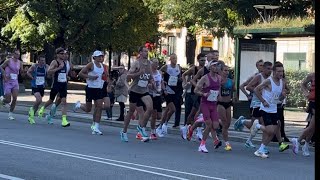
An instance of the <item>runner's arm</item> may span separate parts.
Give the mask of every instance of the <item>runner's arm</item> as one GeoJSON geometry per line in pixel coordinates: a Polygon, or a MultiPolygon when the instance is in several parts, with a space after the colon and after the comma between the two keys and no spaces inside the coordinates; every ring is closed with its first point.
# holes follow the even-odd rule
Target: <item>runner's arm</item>
{"type": "Polygon", "coordinates": [[[135,78],[136,77],[141,75],[141,71],[138,71],[139,67],[138,66],[138,61],[135,61],[130,68],[128,72],[127,77],[128,81],[130,81],[130,80],[135,78]]]}
{"type": "Polygon", "coordinates": [[[32,79],[34,78],[32,74],[33,70],[34,72],[35,66],[36,65],[32,65],[27,71],[27,76],[32,79]]]}
{"type": "Polygon", "coordinates": [[[255,76],[252,76],[250,77],[243,83],[239,86],[239,88],[248,98],[250,96],[245,89],[245,88],[250,82],[253,78],[255,76]]]}
{"type": "Polygon", "coordinates": [[[96,79],[97,77],[98,76],[92,77],[91,77],[88,75],[89,71],[92,71],[93,67],[93,63],[91,62],[88,64],[83,68],[81,70],[78,75],[80,78],[86,79],[90,78],[96,79]]]}
{"type": "Polygon", "coordinates": [[[266,102],[266,101],[262,96],[262,91],[263,89],[268,87],[271,86],[271,83],[269,79],[268,79],[264,81],[259,85],[255,88],[254,87],[254,92],[256,95],[260,100],[264,105],[266,102]]]}
{"type": "Polygon", "coordinates": [[[195,87],[197,86],[197,80],[201,78],[203,76],[204,72],[204,68],[201,68],[194,77],[190,80],[191,84],[195,87]]]}
{"type": "Polygon", "coordinates": [[[207,94],[208,93],[203,93],[202,90],[205,83],[207,77],[205,76],[203,76],[197,83],[195,87],[194,92],[200,96],[203,96],[207,94]]]}
{"type": "Polygon", "coordinates": [[[52,75],[57,71],[61,69],[61,67],[58,67],[57,61],[55,60],[53,60],[50,65],[48,71],[48,75],[52,75]]]}
{"type": "Polygon", "coordinates": [[[1,66],[1,70],[3,75],[5,75],[5,70],[4,70],[7,66],[9,62],[9,60],[5,60],[5,61],[1,66]]]}
{"type": "Polygon", "coordinates": [[[182,78],[183,84],[186,84],[187,83],[186,76],[191,76],[194,72],[195,66],[192,67],[186,71],[182,74],[182,78]]]}
{"type": "Polygon", "coordinates": [[[247,84],[246,89],[247,90],[251,92],[254,92],[255,87],[257,87],[258,83],[260,77],[258,76],[256,76],[247,84]]]}

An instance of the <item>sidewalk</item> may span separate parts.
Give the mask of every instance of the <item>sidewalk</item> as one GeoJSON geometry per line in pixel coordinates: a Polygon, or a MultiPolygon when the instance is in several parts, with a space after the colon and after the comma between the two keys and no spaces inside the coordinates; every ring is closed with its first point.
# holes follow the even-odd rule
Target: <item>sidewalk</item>
{"type": "MultiPolygon", "coordinates": [[[[298,137],[307,123],[305,120],[307,116],[307,114],[303,112],[285,111],[285,122],[286,124],[285,131],[288,138],[298,137]]],[[[81,112],[73,112],[72,109],[74,103],[79,100],[84,103],[85,99],[84,91],[68,90],[68,95],[67,99],[68,105],[68,120],[73,121],[77,121],[91,123],[92,121],[92,114],[85,113],[81,112]]],[[[34,97],[31,95],[31,91],[27,89],[25,93],[20,93],[18,99],[17,105],[14,113],[21,114],[28,114],[29,107],[31,107],[34,101],[34,97]]],[[[245,127],[243,132],[234,131],[233,126],[235,119],[233,119],[230,126],[229,131],[229,136],[230,141],[245,142],[245,140],[248,136],[249,131],[245,127]]],[[[119,132],[121,127],[123,127],[123,122],[114,121],[119,117],[119,107],[117,102],[114,107],[114,111],[112,120],[105,120],[105,113],[103,113],[103,117],[102,124],[109,126],[119,127],[119,132]]],[[[180,135],[180,130],[177,128],[172,128],[174,120],[173,121],[173,116],[169,122],[168,133],[173,134],[180,135]]],[[[261,132],[259,131],[257,136],[252,140],[256,144],[260,144],[261,136],[261,132]]],[[[138,121],[131,121],[129,128],[131,129],[135,129],[137,125],[138,121]]],[[[49,99],[49,91],[45,91],[45,95],[43,99],[43,103],[49,99]]],[[[182,106],[181,125],[184,121],[184,106],[182,106]]],[[[61,113],[58,109],[56,119],[61,119],[61,113]]],[[[1,108],[0,111],[7,112],[8,110],[4,108],[1,108]]],[[[275,146],[278,145],[275,143],[271,143],[275,146]]],[[[126,106],[129,105],[127,101],[126,106]]],[[[37,118],[36,121],[40,121],[37,118]]],[[[54,123],[60,123],[59,121],[54,123]]]]}

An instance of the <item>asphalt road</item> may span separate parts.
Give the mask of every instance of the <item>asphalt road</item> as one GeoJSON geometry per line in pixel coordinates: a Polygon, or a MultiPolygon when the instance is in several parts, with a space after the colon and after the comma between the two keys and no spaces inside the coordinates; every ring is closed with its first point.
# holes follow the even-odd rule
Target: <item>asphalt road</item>
{"type": "Polygon", "coordinates": [[[157,180],[166,179],[214,179],[218,180],[229,179],[291,179],[314,179],[314,153],[309,157],[304,157],[300,154],[295,156],[290,149],[281,154],[276,147],[270,147],[270,158],[262,159],[254,156],[254,150],[244,148],[243,143],[231,142],[233,149],[230,153],[221,148],[215,151],[212,146],[211,140],[207,141],[208,154],[197,152],[198,142],[192,142],[184,141],[176,135],[171,135],[155,141],[144,143],[134,139],[135,131],[129,129],[129,143],[120,142],[119,128],[102,126],[101,130],[105,133],[101,136],[91,135],[90,124],[72,121],[70,127],[62,128],[59,124],[49,125],[44,121],[39,121],[34,125],[28,124],[26,115],[15,115],[16,120],[10,122],[7,118],[7,113],[0,113],[0,179],[26,179],[31,180],[40,179],[69,180],[96,179],[129,180],[153,179],[157,180]]]}

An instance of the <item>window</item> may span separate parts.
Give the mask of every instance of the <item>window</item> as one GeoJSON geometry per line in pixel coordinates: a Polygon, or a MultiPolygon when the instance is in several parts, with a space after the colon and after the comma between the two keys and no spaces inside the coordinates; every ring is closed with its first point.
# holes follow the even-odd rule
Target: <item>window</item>
{"type": "Polygon", "coordinates": [[[174,36],[168,36],[168,53],[169,55],[173,53],[175,53],[176,43],[176,37],[174,36]]]}
{"type": "Polygon", "coordinates": [[[284,67],[285,69],[298,70],[306,70],[306,53],[284,53],[283,56],[283,61],[284,67]]]}

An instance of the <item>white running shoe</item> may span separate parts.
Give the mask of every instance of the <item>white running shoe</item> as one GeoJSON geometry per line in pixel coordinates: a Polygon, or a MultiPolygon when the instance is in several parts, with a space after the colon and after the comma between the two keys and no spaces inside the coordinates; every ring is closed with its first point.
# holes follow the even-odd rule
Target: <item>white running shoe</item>
{"type": "Polygon", "coordinates": [[[310,156],[309,147],[308,143],[309,144],[310,143],[304,142],[306,143],[302,146],[303,156],[310,156]]]}
{"type": "Polygon", "coordinates": [[[13,113],[11,112],[9,112],[8,119],[11,120],[15,120],[14,116],[13,118],[13,113]]]}
{"type": "Polygon", "coordinates": [[[262,152],[258,150],[254,152],[255,155],[262,158],[268,158],[268,157],[267,153],[266,155],[265,152],[262,152]]]}
{"type": "Polygon", "coordinates": [[[253,122],[253,124],[250,130],[251,132],[252,137],[255,137],[259,129],[255,126],[260,123],[258,122],[260,121],[256,120],[253,122]]]}
{"type": "Polygon", "coordinates": [[[77,101],[74,105],[73,111],[75,112],[79,109],[80,109],[81,104],[80,101],[77,101]]]}
{"type": "Polygon", "coordinates": [[[164,137],[161,126],[160,126],[156,129],[156,134],[159,135],[157,136],[161,138],[164,137]]]}
{"type": "Polygon", "coordinates": [[[188,139],[187,138],[187,126],[182,126],[181,128],[180,126],[181,135],[184,140],[188,139]]]}
{"type": "Polygon", "coordinates": [[[168,130],[168,128],[166,124],[163,124],[162,126],[162,130],[163,134],[167,134],[168,130]]]}
{"type": "Polygon", "coordinates": [[[92,128],[91,126],[92,132],[92,134],[103,135],[103,134],[97,127],[93,126],[92,128]]]}
{"type": "Polygon", "coordinates": [[[293,146],[292,149],[294,154],[298,154],[299,150],[299,147],[300,143],[299,143],[297,138],[292,138],[291,141],[293,146]]]}
{"type": "Polygon", "coordinates": [[[198,149],[199,152],[208,153],[208,150],[207,150],[205,145],[203,144],[204,145],[200,145],[198,149]]]}
{"type": "Polygon", "coordinates": [[[198,140],[201,141],[203,137],[202,130],[201,126],[200,128],[199,126],[197,129],[196,135],[198,140]]]}

